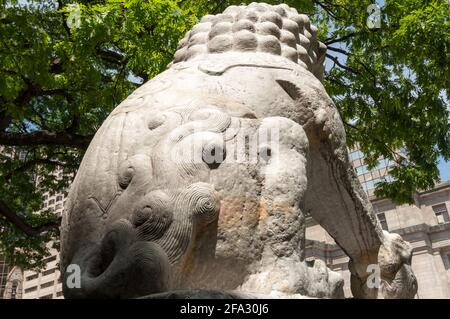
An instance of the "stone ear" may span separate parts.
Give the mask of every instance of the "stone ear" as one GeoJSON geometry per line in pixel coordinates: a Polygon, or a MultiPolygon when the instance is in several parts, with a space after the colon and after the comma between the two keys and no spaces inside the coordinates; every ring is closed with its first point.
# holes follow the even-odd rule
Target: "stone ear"
{"type": "Polygon", "coordinates": [[[303,99],[304,97],[304,92],[296,85],[293,82],[286,80],[277,79],[276,81],[286,93],[290,96],[292,100],[299,101],[303,99]]]}

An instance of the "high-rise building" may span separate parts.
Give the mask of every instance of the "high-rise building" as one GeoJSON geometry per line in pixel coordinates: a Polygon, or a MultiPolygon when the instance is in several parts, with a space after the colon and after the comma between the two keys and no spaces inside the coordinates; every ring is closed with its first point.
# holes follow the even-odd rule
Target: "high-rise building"
{"type": "Polygon", "coordinates": [[[349,151],[349,157],[352,164],[354,168],[360,182],[363,188],[369,196],[374,195],[374,190],[378,182],[385,181],[390,182],[393,180],[389,174],[389,169],[395,165],[393,161],[382,158],[378,160],[378,163],[375,168],[369,170],[367,165],[364,161],[364,155],[358,148],[353,150],[349,151]]]}
{"type": "MultiPolygon", "coordinates": [[[[59,253],[55,248],[50,248],[51,256],[46,258],[46,266],[44,270],[39,273],[32,271],[24,271],[23,292],[23,299],[58,299],[63,298],[61,281],[59,267],[59,253]]],[[[67,195],[63,192],[55,194],[45,193],[44,196],[43,209],[53,211],[59,218],[61,216],[67,195]]],[[[49,243],[49,247],[53,244],[49,243]]]]}
{"type": "Polygon", "coordinates": [[[59,252],[55,249],[51,249],[51,255],[45,259],[46,265],[45,269],[39,273],[34,271],[24,271],[23,290],[23,299],[61,299],[63,298],[61,281],[59,267],[59,252]]]}

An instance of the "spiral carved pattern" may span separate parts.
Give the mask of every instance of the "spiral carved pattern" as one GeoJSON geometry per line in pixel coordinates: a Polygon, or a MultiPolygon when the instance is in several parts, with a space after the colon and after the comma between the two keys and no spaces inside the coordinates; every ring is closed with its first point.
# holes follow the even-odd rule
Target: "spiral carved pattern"
{"type": "Polygon", "coordinates": [[[218,218],[220,207],[220,202],[216,195],[212,185],[206,183],[199,182],[190,185],[179,193],[174,195],[172,199],[174,203],[173,210],[174,211],[172,224],[162,237],[155,242],[163,248],[172,264],[176,263],[183,255],[188,247],[193,234],[198,226],[209,224],[218,218]]]}
{"type": "Polygon", "coordinates": [[[138,239],[150,241],[157,239],[163,236],[173,221],[173,206],[172,208],[170,197],[162,191],[156,190],[147,194],[137,206],[131,218],[132,223],[138,230],[138,239]]]}
{"type": "Polygon", "coordinates": [[[219,199],[215,195],[214,188],[210,184],[204,183],[196,183],[188,187],[187,192],[186,201],[187,199],[188,206],[192,208],[192,218],[194,219],[194,223],[199,224],[208,224],[212,222],[218,218],[220,207],[220,203],[219,199]]]}
{"type": "Polygon", "coordinates": [[[226,113],[216,109],[212,107],[206,107],[199,109],[190,114],[187,122],[173,130],[170,134],[170,138],[173,142],[177,142],[181,140],[187,136],[197,132],[204,131],[214,132],[219,133],[224,133],[230,126],[232,121],[230,116],[226,113]]]}

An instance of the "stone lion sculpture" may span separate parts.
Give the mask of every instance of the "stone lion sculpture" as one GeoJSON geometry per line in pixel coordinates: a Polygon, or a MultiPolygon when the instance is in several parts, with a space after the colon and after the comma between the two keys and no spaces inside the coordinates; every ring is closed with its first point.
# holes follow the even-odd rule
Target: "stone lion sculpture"
{"type": "Polygon", "coordinates": [[[222,14],[205,16],[180,42],[172,64],[166,70],[137,89],[111,113],[97,133],[86,154],[71,188],[62,223],[61,265],[64,275],[64,294],[66,298],[133,298],[173,291],[222,291],[244,296],[261,296],[277,298],[323,297],[328,298],[343,298],[343,281],[340,275],[327,269],[323,262],[305,263],[305,212],[309,212],[328,232],[350,258],[351,286],[354,298],[409,298],[415,295],[418,286],[411,270],[411,247],[397,235],[383,232],[373,213],[371,205],[349,162],[343,125],[336,108],[322,84],[326,46],[317,40],[317,28],[310,24],[308,17],[287,6],[254,3],[247,6],[231,6],[222,14]],[[78,265],[81,273],[79,288],[67,287],[68,265],[78,265]],[[380,285],[367,285],[371,273],[366,270],[370,264],[379,265],[380,285]]]}

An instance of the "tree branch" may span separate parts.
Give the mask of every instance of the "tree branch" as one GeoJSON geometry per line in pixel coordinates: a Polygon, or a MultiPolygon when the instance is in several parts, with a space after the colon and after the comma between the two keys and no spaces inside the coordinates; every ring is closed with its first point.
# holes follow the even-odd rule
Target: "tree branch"
{"type": "Polygon", "coordinates": [[[59,161],[41,158],[37,158],[27,161],[22,165],[14,169],[3,177],[7,180],[10,180],[15,173],[26,171],[36,165],[48,165],[64,167],[66,164],[59,161]]]}
{"type": "Polygon", "coordinates": [[[70,29],[67,24],[65,15],[64,14],[61,10],[63,7],[64,6],[63,1],[59,0],[57,1],[58,5],[58,9],[57,10],[62,13],[60,15],[63,26],[70,40],[71,34],[71,33],[70,29]]]}
{"type": "Polygon", "coordinates": [[[8,115],[5,110],[0,110],[0,132],[5,130],[10,124],[12,120],[11,116],[8,115]]]}
{"type": "Polygon", "coordinates": [[[329,50],[341,53],[347,55],[347,56],[351,54],[347,51],[343,49],[334,47],[327,46],[327,50],[329,50]]]}
{"type": "MultiPolygon", "coordinates": [[[[374,86],[376,86],[377,82],[376,75],[371,71],[369,67],[358,59],[356,59],[356,63],[357,63],[362,66],[367,73],[373,78],[374,82],[374,86]]],[[[347,51],[343,49],[332,47],[327,47],[329,50],[344,54],[345,55],[350,56],[351,54],[347,51]]],[[[337,57],[333,57],[337,60],[331,59],[334,61],[335,61],[338,66],[343,67],[343,65],[338,62],[337,57]]],[[[361,72],[357,71],[354,69],[358,74],[361,74],[361,72]]],[[[346,68],[350,69],[349,67],[346,68]]]]}
{"type": "Polygon", "coordinates": [[[332,56],[328,54],[326,54],[326,58],[327,57],[330,59],[337,65],[343,69],[348,71],[357,75],[362,75],[358,71],[354,69],[344,65],[340,63],[337,57],[332,56]]]}
{"type": "Polygon", "coordinates": [[[125,57],[121,54],[112,50],[104,49],[97,49],[97,54],[103,59],[111,63],[117,64],[117,65],[121,66],[126,65],[126,61],[125,57]]]}
{"type": "Polygon", "coordinates": [[[224,4],[225,0],[223,0],[219,2],[211,12],[211,14],[216,14],[219,9],[220,9],[223,4],[224,4]]]}
{"type": "Polygon", "coordinates": [[[38,227],[34,227],[30,225],[24,220],[20,217],[2,200],[0,200],[0,215],[4,216],[10,223],[14,225],[24,233],[29,236],[34,237],[38,236],[44,232],[51,230],[57,229],[60,225],[61,217],[56,221],[47,223],[42,225],[38,227]]]}
{"type": "Polygon", "coordinates": [[[341,86],[346,87],[347,87],[347,84],[344,83],[333,77],[329,76],[327,76],[326,79],[328,81],[341,86]]]}
{"type": "Polygon", "coordinates": [[[23,78],[24,82],[28,85],[21,92],[18,96],[14,101],[14,105],[15,104],[19,106],[23,106],[34,98],[40,96],[47,96],[58,95],[68,97],[69,95],[68,90],[60,88],[54,89],[44,89],[32,83],[29,79],[23,78]]]}
{"type": "Polygon", "coordinates": [[[326,3],[315,0],[313,2],[322,8],[325,12],[333,18],[333,19],[338,20],[341,18],[339,17],[328,7],[326,3]]]}
{"type": "MultiPolygon", "coordinates": [[[[383,147],[390,153],[392,154],[395,161],[400,165],[402,161],[406,160],[408,163],[409,161],[406,157],[394,150],[390,147],[386,143],[375,137],[371,135],[371,138],[383,147]]],[[[358,127],[354,125],[347,122],[343,121],[344,125],[348,126],[348,127],[360,132],[362,132],[358,127]]]]}
{"type": "Polygon", "coordinates": [[[324,44],[328,46],[330,44],[336,43],[338,42],[342,42],[356,35],[358,33],[354,32],[352,32],[340,38],[329,38],[324,40],[324,44]]]}
{"type": "Polygon", "coordinates": [[[88,146],[93,137],[94,136],[85,136],[69,133],[66,131],[57,132],[53,132],[46,130],[42,130],[29,133],[0,133],[0,145],[15,146],[47,145],[56,145],[67,146],[85,150],[88,146]]]}

